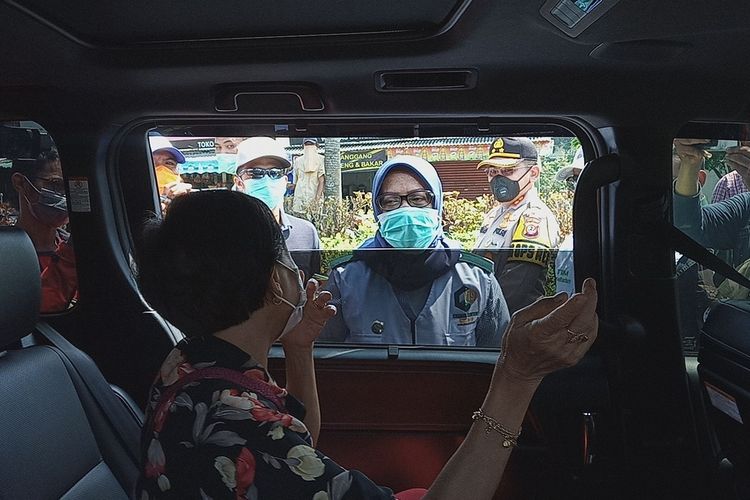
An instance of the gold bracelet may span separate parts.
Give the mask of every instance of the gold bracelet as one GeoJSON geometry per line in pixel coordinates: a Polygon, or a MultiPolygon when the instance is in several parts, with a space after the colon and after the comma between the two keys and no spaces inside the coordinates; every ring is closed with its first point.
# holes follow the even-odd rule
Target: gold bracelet
{"type": "Polygon", "coordinates": [[[515,447],[518,445],[517,440],[520,434],[521,430],[520,428],[518,432],[514,433],[508,430],[493,418],[485,414],[481,408],[472,414],[472,421],[482,420],[486,426],[485,431],[488,435],[492,431],[498,432],[503,438],[502,445],[504,448],[515,447]]]}

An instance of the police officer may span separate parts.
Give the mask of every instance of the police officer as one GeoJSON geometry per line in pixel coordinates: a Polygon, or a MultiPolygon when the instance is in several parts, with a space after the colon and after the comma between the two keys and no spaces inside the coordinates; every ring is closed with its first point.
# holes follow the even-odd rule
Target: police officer
{"type": "Polygon", "coordinates": [[[399,156],[386,161],[373,179],[373,211],[379,227],[374,237],[368,240],[352,255],[334,263],[327,286],[340,313],[328,321],[320,337],[324,341],[368,343],[499,347],[509,316],[505,300],[493,273],[492,262],[473,254],[461,251],[457,243],[445,238],[442,228],[442,184],[433,166],[423,159],[412,156],[399,156]]]}
{"type": "Polygon", "coordinates": [[[544,288],[551,251],[557,247],[559,236],[559,225],[554,215],[539,197],[535,184],[540,174],[537,150],[529,138],[499,138],[492,143],[487,159],[479,163],[477,168],[485,170],[493,194],[498,204],[486,214],[481,226],[475,247],[475,252],[493,260],[495,264],[495,274],[503,290],[511,314],[533,302],[545,294],[544,288]]]}

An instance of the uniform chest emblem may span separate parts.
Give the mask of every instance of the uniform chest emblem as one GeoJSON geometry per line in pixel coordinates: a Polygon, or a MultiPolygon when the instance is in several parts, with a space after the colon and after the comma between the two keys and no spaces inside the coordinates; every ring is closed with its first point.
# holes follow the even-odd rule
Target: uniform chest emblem
{"type": "Polygon", "coordinates": [[[465,286],[464,285],[454,293],[454,305],[459,309],[466,312],[470,310],[471,307],[478,298],[479,295],[477,290],[465,286]]]}
{"type": "Polygon", "coordinates": [[[499,225],[500,228],[507,228],[513,216],[514,215],[512,211],[508,211],[503,215],[499,225]]]}

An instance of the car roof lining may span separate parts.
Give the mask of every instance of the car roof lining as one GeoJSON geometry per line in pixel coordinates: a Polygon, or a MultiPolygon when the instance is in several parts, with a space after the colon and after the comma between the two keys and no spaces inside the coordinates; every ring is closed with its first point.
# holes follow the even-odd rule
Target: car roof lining
{"type": "Polygon", "coordinates": [[[97,2],[72,2],[64,0],[6,0],[6,3],[61,33],[77,43],[91,47],[122,47],[141,45],[230,40],[324,37],[348,35],[391,35],[406,34],[427,35],[437,33],[456,20],[456,14],[462,12],[472,0],[412,0],[407,4],[393,0],[382,0],[378,2],[329,0],[321,0],[316,2],[259,0],[248,2],[240,0],[217,0],[213,2],[186,0],[179,3],[163,2],[101,0],[97,2]]]}
{"type": "MultiPolygon", "coordinates": [[[[750,2],[727,0],[718,5],[699,2],[678,7],[645,0],[620,2],[576,39],[569,38],[540,16],[538,2],[473,0],[454,27],[436,38],[388,43],[371,39],[348,44],[324,39],[302,43],[245,41],[221,43],[188,43],[183,46],[160,49],[126,48],[120,49],[88,48],[75,43],[4,1],[0,3],[0,26],[4,35],[4,50],[0,55],[0,115],[23,116],[37,120],[126,122],[141,116],[166,115],[216,116],[211,89],[220,84],[243,82],[309,82],[320,88],[326,109],[321,116],[374,115],[386,116],[433,115],[581,116],[596,126],[619,124],[641,127],[655,121],[674,127],[692,119],[721,120],[747,120],[750,101],[750,66],[742,63],[750,32],[744,21],[750,13],[750,2]],[[477,71],[477,86],[471,90],[382,94],[375,91],[374,74],[382,70],[470,68],[477,71]],[[644,60],[642,55],[655,40],[682,45],[684,49],[644,60]],[[624,43],[618,60],[592,58],[589,54],[603,43],[624,43]]],[[[174,11],[174,23],[190,18],[190,11],[174,11]]]]}

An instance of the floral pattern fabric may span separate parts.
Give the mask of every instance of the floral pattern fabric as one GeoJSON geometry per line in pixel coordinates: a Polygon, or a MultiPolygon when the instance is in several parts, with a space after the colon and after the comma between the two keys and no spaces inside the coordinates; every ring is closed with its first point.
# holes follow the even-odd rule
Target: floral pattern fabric
{"type": "Polygon", "coordinates": [[[143,466],[136,499],[309,499],[316,500],[393,499],[391,489],[377,486],[360,472],[346,470],[312,447],[311,436],[304,424],[304,406],[276,384],[266,370],[243,351],[231,344],[214,337],[206,337],[182,342],[167,356],[151,389],[142,443],[143,466]],[[263,383],[285,403],[280,409],[270,399],[223,380],[203,379],[186,384],[175,392],[164,390],[189,373],[206,367],[220,367],[236,370],[263,383]],[[169,401],[161,402],[162,393],[167,394],[169,401]]]}

